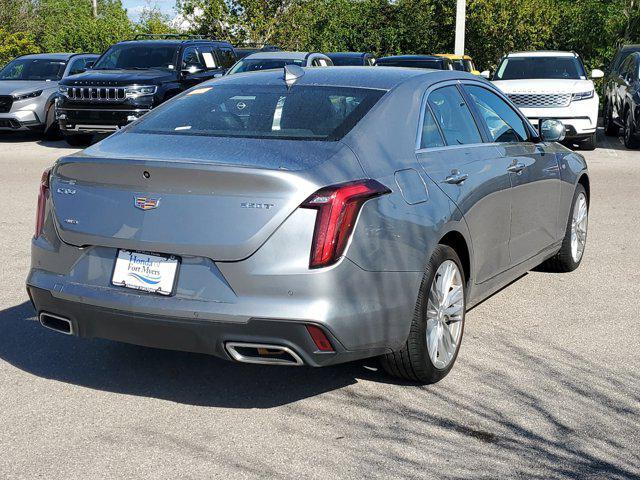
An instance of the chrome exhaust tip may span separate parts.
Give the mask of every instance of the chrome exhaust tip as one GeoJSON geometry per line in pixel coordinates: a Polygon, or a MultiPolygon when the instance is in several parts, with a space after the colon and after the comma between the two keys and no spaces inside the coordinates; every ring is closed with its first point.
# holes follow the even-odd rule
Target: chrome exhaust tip
{"type": "Polygon", "coordinates": [[[39,321],[42,326],[55,331],[61,333],[68,335],[74,335],[73,325],[69,319],[56,315],[44,312],[39,313],[39,321]]]}
{"type": "Polygon", "coordinates": [[[279,345],[236,342],[226,342],[225,347],[228,354],[235,360],[239,362],[257,364],[285,365],[286,366],[301,366],[305,364],[302,359],[295,351],[288,347],[279,345]]]}

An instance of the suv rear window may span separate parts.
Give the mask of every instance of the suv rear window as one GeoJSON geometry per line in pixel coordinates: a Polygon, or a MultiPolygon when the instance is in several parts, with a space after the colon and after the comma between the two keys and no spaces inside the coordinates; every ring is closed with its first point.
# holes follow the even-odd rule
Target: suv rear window
{"type": "Polygon", "coordinates": [[[295,86],[288,90],[286,86],[264,85],[218,85],[214,84],[194,88],[146,115],[140,122],[131,128],[129,132],[181,135],[194,135],[223,137],[270,138],[301,140],[339,140],[363,117],[385,92],[381,90],[358,88],[313,86],[295,86]]]}
{"type": "Polygon", "coordinates": [[[435,69],[446,69],[443,60],[438,60],[434,59],[432,60],[378,60],[378,66],[401,67],[412,68],[435,69]]]}

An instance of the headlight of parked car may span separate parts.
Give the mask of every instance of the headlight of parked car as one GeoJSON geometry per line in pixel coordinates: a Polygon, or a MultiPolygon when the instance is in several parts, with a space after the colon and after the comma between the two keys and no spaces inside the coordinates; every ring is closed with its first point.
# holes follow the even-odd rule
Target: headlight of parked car
{"type": "Polygon", "coordinates": [[[31,92],[26,94],[14,95],[13,98],[15,101],[27,99],[37,97],[41,95],[42,94],[42,90],[31,92]]]}
{"type": "Polygon", "coordinates": [[[591,90],[591,91],[575,93],[573,94],[572,99],[574,101],[581,100],[590,99],[594,97],[594,90],[591,90]]]}
{"type": "Polygon", "coordinates": [[[155,94],[157,90],[157,86],[133,86],[125,88],[125,94],[127,98],[134,98],[151,95],[155,94]]]}

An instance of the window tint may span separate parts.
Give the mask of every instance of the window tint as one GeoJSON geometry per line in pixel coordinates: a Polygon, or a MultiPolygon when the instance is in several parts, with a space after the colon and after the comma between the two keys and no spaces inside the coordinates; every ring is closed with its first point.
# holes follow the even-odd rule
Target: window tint
{"type": "Polygon", "coordinates": [[[527,129],[523,121],[509,105],[497,95],[487,89],[477,86],[472,86],[468,85],[464,87],[468,92],[472,98],[489,131],[491,137],[494,142],[520,142],[528,140],[527,129]]]}
{"type": "Polygon", "coordinates": [[[117,44],[111,47],[96,63],[93,68],[94,70],[109,69],[123,69],[132,68],[153,69],[157,68],[168,69],[173,69],[177,51],[177,45],[151,44],[147,42],[140,42],[136,43],[127,43],[117,44]]]}
{"type": "Polygon", "coordinates": [[[586,79],[586,73],[580,59],[573,56],[559,56],[539,57],[510,57],[503,59],[495,75],[495,80],[545,79],[586,79]]]}
{"type": "Polygon", "coordinates": [[[221,65],[224,68],[230,68],[235,62],[235,58],[234,54],[232,50],[228,48],[221,48],[217,51],[219,56],[221,65]]]}
{"type": "Polygon", "coordinates": [[[452,85],[438,89],[430,94],[428,102],[433,112],[436,121],[439,125],[444,135],[447,145],[453,145],[482,143],[482,139],[480,134],[469,109],[460,93],[456,87],[452,85]]]}
{"type": "Polygon", "coordinates": [[[444,146],[444,142],[430,108],[429,105],[425,105],[424,117],[423,121],[421,139],[421,148],[439,147],[444,146]]]}
{"type": "Polygon", "coordinates": [[[283,138],[295,140],[338,140],[352,128],[383,95],[385,91],[360,88],[304,86],[289,89],[284,85],[218,85],[197,87],[148,114],[140,123],[132,127],[130,131],[137,132],[182,135],[199,135],[223,137],[262,138],[283,138]]]}
{"type": "Polygon", "coordinates": [[[0,72],[0,80],[58,80],[61,78],[66,66],[66,61],[53,59],[29,59],[19,58],[12,61],[3,68],[0,72]]]}

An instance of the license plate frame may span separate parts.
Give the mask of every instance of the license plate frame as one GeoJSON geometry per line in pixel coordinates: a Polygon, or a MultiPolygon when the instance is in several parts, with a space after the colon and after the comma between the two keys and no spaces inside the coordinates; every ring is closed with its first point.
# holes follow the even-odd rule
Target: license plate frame
{"type": "Polygon", "coordinates": [[[173,296],[176,289],[181,262],[180,257],[173,255],[124,249],[118,249],[115,259],[111,279],[112,285],[132,290],[165,296],[173,296]]]}

